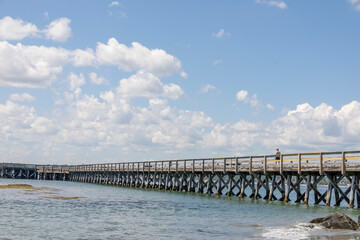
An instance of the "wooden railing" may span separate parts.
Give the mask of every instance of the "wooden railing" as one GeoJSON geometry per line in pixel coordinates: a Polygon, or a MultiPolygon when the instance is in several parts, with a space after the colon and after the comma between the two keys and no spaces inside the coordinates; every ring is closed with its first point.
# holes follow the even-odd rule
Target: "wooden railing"
{"type": "Polygon", "coordinates": [[[278,172],[282,173],[288,171],[297,172],[300,174],[303,172],[313,172],[317,171],[321,174],[326,171],[329,172],[340,172],[344,174],[347,172],[360,172],[360,151],[344,151],[340,152],[327,152],[305,153],[297,153],[277,155],[253,156],[232,157],[218,158],[192,159],[157,161],[133,162],[96,164],[78,165],[36,165],[38,172],[105,172],[161,172],[232,172],[236,173],[241,172],[278,172]]]}
{"type": "Polygon", "coordinates": [[[31,169],[36,169],[37,167],[38,166],[34,164],[30,164],[16,163],[0,163],[0,168],[14,168],[31,169]]]}

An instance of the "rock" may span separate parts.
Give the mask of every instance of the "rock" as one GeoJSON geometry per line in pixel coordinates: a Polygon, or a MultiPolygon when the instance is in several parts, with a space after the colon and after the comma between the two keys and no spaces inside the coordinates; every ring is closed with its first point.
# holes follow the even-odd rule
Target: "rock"
{"type": "Polygon", "coordinates": [[[323,217],[319,218],[316,218],[310,221],[310,223],[314,223],[318,224],[323,222],[325,218],[323,217]]]}
{"type": "Polygon", "coordinates": [[[349,217],[348,216],[341,212],[337,212],[335,213],[322,218],[316,218],[310,221],[310,223],[317,223],[321,225],[326,228],[333,229],[346,229],[357,230],[359,226],[359,224],[354,221],[349,217]]]}

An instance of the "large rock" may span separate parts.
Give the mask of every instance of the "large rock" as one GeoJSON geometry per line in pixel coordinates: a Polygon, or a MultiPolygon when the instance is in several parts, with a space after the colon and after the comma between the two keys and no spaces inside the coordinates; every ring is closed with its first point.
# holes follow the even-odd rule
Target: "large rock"
{"type": "Polygon", "coordinates": [[[354,221],[349,217],[343,213],[341,212],[337,212],[335,213],[322,218],[316,218],[310,221],[310,223],[317,223],[321,225],[326,228],[333,229],[349,229],[354,230],[358,229],[359,225],[359,224],[354,221]]]}

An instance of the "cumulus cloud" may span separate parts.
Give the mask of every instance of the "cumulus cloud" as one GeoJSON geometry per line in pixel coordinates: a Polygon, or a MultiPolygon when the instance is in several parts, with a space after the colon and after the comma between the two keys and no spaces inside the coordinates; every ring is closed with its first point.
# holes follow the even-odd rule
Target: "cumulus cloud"
{"type": "Polygon", "coordinates": [[[216,89],[216,87],[210,84],[207,84],[207,85],[202,88],[201,89],[202,94],[203,93],[207,93],[211,91],[215,91],[216,89]]]}
{"type": "Polygon", "coordinates": [[[120,80],[119,87],[118,85],[117,91],[122,97],[127,98],[142,97],[146,98],[150,98],[163,97],[171,99],[177,99],[183,95],[184,93],[180,86],[172,83],[167,85],[162,83],[159,78],[154,75],[150,73],[146,73],[141,71],[136,74],[131,76],[128,78],[120,80]]]}
{"type": "MultiPolygon", "coordinates": [[[[167,54],[164,50],[158,49],[151,50],[138,43],[133,43],[131,48],[119,43],[114,39],[109,39],[108,44],[99,43],[95,52],[91,47],[84,50],[80,49],[76,49],[72,51],[61,48],[40,46],[18,44],[14,45],[6,41],[0,41],[0,60],[2,63],[0,67],[0,85],[18,87],[41,88],[45,88],[49,86],[58,79],[58,77],[62,72],[64,65],[71,64],[76,67],[85,66],[113,65],[118,67],[122,70],[133,72],[141,71],[148,72],[159,77],[178,73],[185,78],[187,77],[186,73],[181,69],[181,62],[171,55],[167,54]]],[[[96,80],[100,82],[101,78],[96,80]]]]}
{"type": "Polygon", "coordinates": [[[91,82],[94,84],[98,85],[107,84],[109,83],[106,79],[102,77],[98,77],[97,73],[93,72],[91,72],[90,74],[89,72],[89,77],[91,82]]]}
{"type": "Polygon", "coordinates": [[[106,44],[98,43],[96,50],[97,61],[98,60],[100,64],[116,65],[119,69],[127,71],[136,71],[140,70],[148,72],[155,74],[159,76],[167,76],[177,72],[182,74],[181,67],[181,63],[178,59],[161,49],[153,49],[151,50],[143,46],[139,43],[133,42],[130,47],[120,43],[114,38],[110,38],[106,44]]]}
{"type": "Polygon", "coordinates": [[[214,33],[212,33],[213,36],[219,39],[229,36],[230,36],[230,33],[226,32],[225,31],[224,29],[220,29],[218,32],[214,33]]]}
{"type": "MultiPolygon", "coordinates": [[[[259,108],[263,108],[264,107],[262,103],[258,100],[258,98],[256,94],[253,94],[250,98],[248,91],[244,90],[240,90],[236,95],[237,100],[241,102],[248,103],[253,107],[259,108]]],[[[274,110],[274,107],[270,104],[266,104],[266,107],[270,110],[274,110]]]]}
{"type": "Polygon", "coordinates": [[[79,88],[86,83],[85,79],[82,73],[81,73],[78,75],[77,75],[74,73],[70,73],[68,77],[69,85],[69,89],[73,91],[79,88]]]}
{"type": "Polygon", "coordinates": [[[31,102],[29,101],[34,101],[36,98],[33,96],[27,93],[21,93],[23,94],[14,93],[16,94],[11,94],[9,97],[10,100],[15,101],[21,102],[26,101],[31,102]]]}
{"type": "MultiPolygon", "coordinates": [[[[67,18],[63,18],[57,19],[53,21],[43,30],[39,30],[37,26],[31,23],[27,23],[20,19],[14,19],[8,16],[7,16],[0,20],[0,40],[21,40],[27,37],[37,37],[41,38],[44,37],[51,40],[63,42],[67,40],[71,35],[71,29],[69,25],[71,20],[67,18]]],[[[48,13],[45,11],[45,18],[48,18],[48,13]]]]}
{"type": "Polygon", "coordinates": [[[77,67],[82,66],[93,66],[97,65],[97,60],[93,50],[94,49],[88,48],[84,50],[80,49],[77,49],[68,54],[72,55],[71,56],[71,61],[73,64],[73,65],[77,67]]]}
{"type": "Polygon", "coordinates": [[[14,19],[8,16],[7,16],[2,19],[0,19],[0,40],[21,40],[26,37],[31,36],[36,36],[39,31],[39,30],[36,25],[35,25],[31,23],[27,23],[20,19],[14,19]]]}
{"type": "Polygon", "coordinates": [[[114,7],[121,6],[120,2],[116,1],[112,1],[114,2],[110,2],[112,3],[108,6],[110,7],[114,7]]]}
{"type": "Polygon", "coordinates": [[[360,133],[360,102],[354,101],[337,110],[330,106],[323,103],[316,107],[313,107],[307,103],[299,104],[295,110],[288,111],[286,115],[275,120],[268,124],[247,122],[242,120],[234,124],[226,124],[222,125],[218,124],[209,132],[205,134],[202,143],[204,147],[211,149],[215,148],[230,151],[239,151],[251,154],[255,152],[273,151],[278,146],[282,147],[286,152],[311,151],[329,151],[345,149],[359,149],[360,143],[355,137],[360,133]]]}
{"type": "Polygon", "coordinates": [[[47,39],[51,39],[51,40],[63,42],[67,40],[71,35],[72,33],[71,29],[69,25],[71,22],[71,20],[67,18],[61,18],[51,22],[44,31],[43,31],[47,39]]]}
{"type": "Polygon", "coordinates": [[[2,137],[0,148],[5,147],[15,149],[26,145],[37,146],[46,140],[46,148],[61,145],[68,145],[73,148],[80,147],[100,151],[104,149],[114,147],[123,152],[156,152],[161,155],[170,152],[184,151],[193,149],[214,152],[251,154],[271,152],[278,146],[285,152],[342,150],[360,148],[358,137],[360,133],[360,102],[354,101],[338,109],[324,103],[314,107],[307,103],[300,104],[294,109],[288,111],[285,115],[268,123],[247,121],[242,119],[234,123],[216,124],[205,113],[197,111],[179,110],[169,105],[168,101],[162,97],[149,98],[147,106],[140,106],[132,103],[130,98],[123,98],[122,93],[115,90],[102,92],[99,97],[91,95],[82,94],[72,99],[67,108],[50,118],[39,116],[34,108],[20,105],[10,101],[0,105],[0,133],[2,137]]]}
{"type": "Polygon", "coordinates": [[[281,9],[285,9],[287,8],[287,4],[285,2],[277,0],[256,0],[255,2],[260,4],[264,4],[270,6],[274,6],[281,9]]]}
{"type": "Polygon", "coordinates": [[[38,137],[42,135],[53,134],[56,132],[56,128],[52,120],[44,117],[38,116],[34,108],[21,105],[15,103],[11,101],[8,101],[4,104],[0,104],[0,133],[4,141],[0,144],[6,144],[6,142],[35,142],[39,141],[38,137]]]}
{"type": "Polygon", "coordinates": [[[254,107],[262,107],[262,105],[258,99],[256,94],[254,94],[250,97],[248,97],[248,91],[244,90],[240,90],[236,95],[237,100],[241,102],[250,103],[251,106],[254,107]]]}
{"type": "Polygon", "coordinates": [[[0,44],[0,62],[2,63],[0,66],[0,85],[18,87],[41,88],[50,86],[52,82],[56,81],[57,77],[62,71],[63,65],[69,62],[69,52],[65,49],[41,46],[27,46],[20,43],[13,45],[3,40],[0,44]]]}

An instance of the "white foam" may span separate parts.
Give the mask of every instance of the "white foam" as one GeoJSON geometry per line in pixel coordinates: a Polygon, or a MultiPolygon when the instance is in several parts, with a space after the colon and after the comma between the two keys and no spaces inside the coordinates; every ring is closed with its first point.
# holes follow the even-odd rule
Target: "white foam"
{"type": "Polygon", "coordinates": [[[262,227],[262,230],[261,237],[267,239],[289,239],[298,240],[308,238],[310,235],[310,231],[318,227],[315,227],[311,228],[309,224],[301,223],[300,224],[293,226],[274,226],[262,227]]]}

